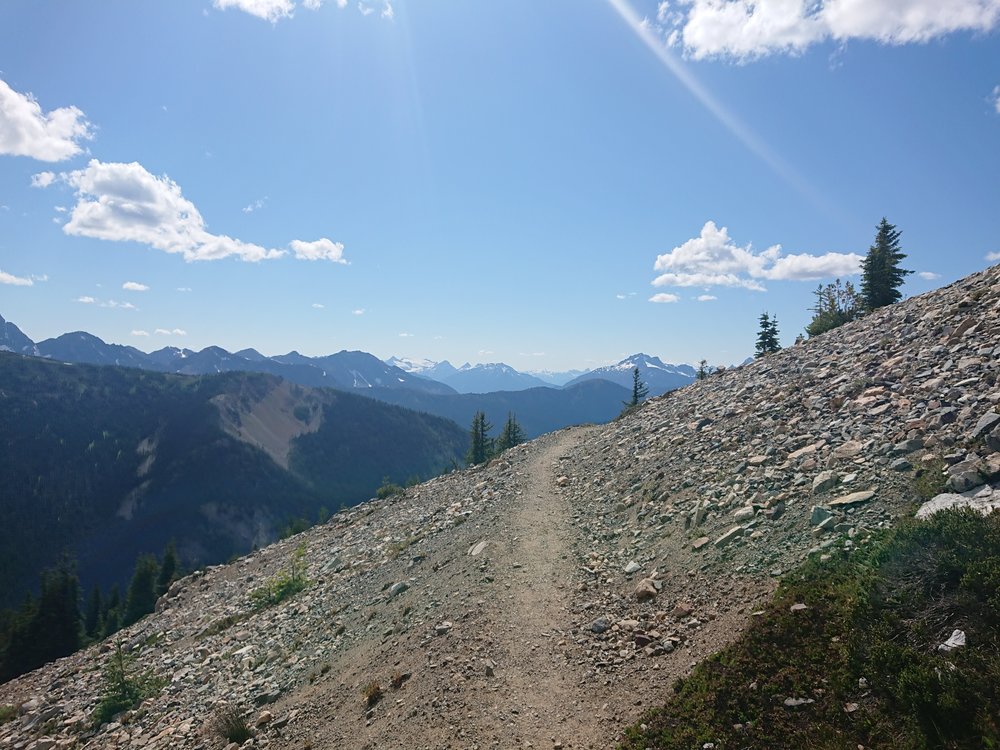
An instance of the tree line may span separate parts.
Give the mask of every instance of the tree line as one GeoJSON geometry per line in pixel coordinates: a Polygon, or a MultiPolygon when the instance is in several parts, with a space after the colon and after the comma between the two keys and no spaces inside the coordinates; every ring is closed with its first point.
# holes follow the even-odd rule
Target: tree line
{"type": "MultiPolygon", "coordinates": [[[[840,278],[814,290],[815,304],[810,310],[814,315],[804,331],[810,337],[816,336],[859,318],[872,311],[895,303],[903,298],[899,289],[912,270],[902,268],[901,263],[907,256],[902,251],[900,240],[901,232],[884,217],[877,227],[875,239],[862,263],[862,275],[860,289],[848,282],[842,284],[840,278]]],[[[777,318],[765,312],[760,316],[754,355],[759,358],[780,350],[777,318]]]]}
{"type": "Polygon", "coordinates": [[[481,464],[486,462],[504,451],[525,441],[525,435],[513,412],[509,412],[507,419],[499,435],[491,438],[490,433],[494,426],[488,421],[483,411],[477,411],[473,417],[470,430],[470,447],[465,459],[469,466],[481,464]]]}
{"type": "Polygon", "coordinates": [[[0,683],[37,668],[55,659],[66,656],[89,644],[102,640],[154,611],[156,602],[182,574],[174,544],[170,543],[163,552],[161,561],[151,554],[138,558],[124,597],[116,583],[105,595],[96,584],[83,603],[75,563],[65,556],[56,567],[42,571],[39,596],[28,595],[19,608],[0,610],[0,683]]]}

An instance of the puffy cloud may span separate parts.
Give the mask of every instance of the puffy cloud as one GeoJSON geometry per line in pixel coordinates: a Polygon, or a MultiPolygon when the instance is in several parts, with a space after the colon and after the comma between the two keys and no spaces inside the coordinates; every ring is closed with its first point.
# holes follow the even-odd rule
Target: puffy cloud
{"type": "Polygon", "coordinates": [[[413,337],[413,333],[404,332],[402,332],[398,334],[399,337],[404,338],[408,338],[413,337]]]}
{"type": "Polygon", "coordinates": [[[990,262],[1000,261],[1000,252],[989,252],[985,257],[986,260],[990,262]]]}
{"type": "Polygon", "coordinates": [[[697,297],[697,301],[702,302],[712,301],[717,300],[716,296],[709,294],[702,294],[697,297]]]}
{"type": "Polygon", "coordinates": [[[175,290],[183,293],[187,293],[192,292],[192,288],[188,287],[179,287],[175,290]]]}
{"type": "Polygon", "coordinates": [[[933,272],[923,271],[916,273],[918,277],[924,280],[931,281],[937,280],[941,278],[941,274],[933,272]]]}
{"type": "Polygon", "coordinates": [[[132,281],[128,281],[122,284],[122,290],[143,292],[149,290],[150,286],[137,282],[132,281]]]}
{"type": "Polygon", "coordinates": [[[325,305],[321,303],[312,303],[311,307],[315,309],[325,309],[325,305]]]}
{"type": "Polygon", "coordinates": [[[31,186],[38,188],[45,188],[51,185],[57,178],[56,174],[50,171],[44,171],[31,176],[31,186]]]}
{"type": "Polygon", "coordinates": [[[996,112],[1000,115],[1000,85],[993,88],[992,95],[992,102],[996,112]]]}
{"type": "Polygon", "coordinates": [[[649,298],[649,301],[655,303],[676,303],[680,299],[678,295],[667,293],[658,293],[649,298]]]}
{"type": "Polygon", "coordinates": [[[147,337],[150,335],[148,331],[142,330],[132,330],[131,333],[132,336],[143,337],[147,337]]]}
{"type": "Polygon", "coordinates": [[[0,154],[29,157],[42,161],[51,162],[62,161],[78,154],[83,150],[79,142],[93,137],[92,127],[81,110],[74,106],[59,108],[46,113],[30,93],[23,94],[16,91],[0,78],[0,154]]]}
{"type": "Polygon", "coordinates": [[[830,40],[843,43],[853,39],[866,39],[893,45],[925,42],[958,31],[990,31],[1000,22],[1000,0],[826,0],[688,0],[682,3],[659,3],[655,26],[671,44],[681,45],[689,56],[695,59],[722,57],[746,61],[777,53],[799,53],[813,44],[830,40]]]}
{"type": "Polygon", "coordinates": [[[296,257],[301,260],[327,260],[338,263],[347,264],[343,256],[344,247],[342,243],[332,241],[326,238],[310,242],[298,240],[292,240],[290,246],[296,257]]]}
{"type": "Polygon", "coordinates": [[[34,282],[32,278],[20,277],[14,275],[0,270],[0,284],[19,286],[33,286],[34,282]]]}
{"type": "Polygon", "coordinates": [[[186,336],[187,332],[184,330],[178,328],[172,329],[158,328],[153,332],[157,335],[174,336],[186,336]]]}
{"type": "Polygon", "coordinates": [[[76,299],[76,303],[77,302],[84,304],[94,304],[97,300],[91,296],[81,296],[76,299]]]}
{"type": "Polygon", "coordinates": [[[283,18],[291,17],[295,6],[293,0],[214,0],[214,5],[217,9],[224,10],[230,8],[235,8],[257,17],[274,23],[283,18]]]}
{"type": "Polygon", "coordinates": [[[156,177],[138,163],[107,163],[91,160],[86,168],[62,174],[58,177],[76,190],[77,200],[63,229],[66,234],[115,241],[135,241],[165,252],[180,254],[186,261],[215,260],[231,256],[253,262],[281,257],[285,250],[269,249],[226,236],[208,233],[204,220],[195,205],[184,197],[179,186],[166,176],[156,177]]]}
{"type": "Polygon", "coordinates": [[[365,314],[365,309],[363,308],[359,308],[352,310],[352,315],[357,316],[361,316],[365,314]]]}
{"type": "Polygon", "coordinates": [[[380,17],[389,21],[394,20],[394,8],[389,0],[385,0],[381,13],[380,12],[380,17]]]}
{"type": "Polygon", "coordinates": [[[731,239],[726,227],[719,228],[714,222],[708,220],[703,227],[699,236],[688,240],[668,253],[659,255],[654,263],[654,270],[662,273],[651,282],[655,286],[694,287],[724,286],[744,288],[757,291],[766,291],[761,280],[807,280],[852,275],[859,272],[862,256],[852,253],[846,254],[829,252],[823,255],[796,254],[784,255],[779,244],[758,253],[754,252],[751,245],[739,246],[731,239]]]}

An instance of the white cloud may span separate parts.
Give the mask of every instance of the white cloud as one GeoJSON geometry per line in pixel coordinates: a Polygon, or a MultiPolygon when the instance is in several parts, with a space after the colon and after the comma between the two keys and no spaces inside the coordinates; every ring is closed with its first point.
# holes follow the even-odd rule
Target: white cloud
{"type": "Polygon", "coordinates": [[[50,279],[47,274],[37,275],[33,274],[30,277],[31,281],[46,282],[50,279]]]}
{"type": "Polygon", "coordinates": [[[157,335],[174,336],[186,336],[187,332],[184,330],[178,328],[172,329],[158,328],[153,332],[157,335]]]}
{"type": "Polygon", "coordinates": [[[122,284],[122,290],[143,292],[149,290],[150,286],[137,282],[132,281],[128,281],[122,284]]]}
{"type": "Polygon", "coordinates": [[[658,293],[649,298],[648,302],[659,303],[676,303],[680,299],[678,295],[667,293],[658,293]]]}
{"type": "Polygon", "coordinates": [[[94,297],[88,296],[82,296],[78,298],[77,297],[76,302],[86,304],[94,304],[96,301],[94,297]]]}
{"type": "Polygon", "coordinates": [[[712,301],[717,300],[716,296],[708,294],[702,294],[697,297],[697,301],[702,302],[712,301]]]}
{"type": "Polygon", "coordinates": [[[364,315],[366,309],[362,308],[358,308],[353,310],[352,311],[352,315],[359,316],[364,315]]]}
{"type": "Polygon", "coordinates": [[[403,338],[407,338],[414,337],[412,333],[403,332],[398,334],[398,336],[403,338]]]}
{"type": "Polygon", "coordinates": [[[51,185],[57,178],[56,174],[50,171],[45,171],[35,174],[31,178],[31,186],[38,188],[45,188],[51,185]]]}
{"type": "Polygon", "coordinates": [[[997,114],[1000,114],[1000,85],[997,85],[992,92],[992,103],[994,107],[997,114]]]}
{"type": "Polygon", "coordinates": [[[688,240],[671,251],[657,257],[653,269],[662,273],[652,282],[654,286],[699,287],[723,286],[744,288],[757,291],[766,291],[760,280],[811,280],[858,274],[863,257],[859,255],[828,252],[823,255],[796,254],[784,255],[779,244],[758,253],[754,252],[751,245],[739,246],[730,238],[726,227],[718,228],[714,222],[708,220],[703,227],[699,236],[688,240]]]}
{"type": "Polygon", "coordinates": [[[252,213],[263,208],[266,204],[268,197],[266,196],[256,200],[251,203],[243,208],[242,211],[247,214],[252,213]]]}
{"type": "Polygon", "coordinates": [[[324,309],[325,307],[326,306],[320,303],[312,303],[312,308],[317,309],[324,309]]]}
{"type": "MultiPolygon", "coordinates": [[[[324,4],[325,0],[303,0],[302,5],[306,8],[312,10],[317,10],[324,4]]],[[[343,9],[348,5],[348,0],[335,0],[338,8],[343,9]]]]}
{"type": "Polygon", "coordinates": [[[146,337],[150,335],[148,331],[135,329],[131,331],[131,336],[146,337]]]}
{"type": "Polygon", "coordinates": [[[99,306],[103,308],[116,308],[132,310],[138,309],[131,302],[118,302],[114,300],[107,300],[109,301],[100,302],[99,306]]]}
{"type": "Polygon", "coordinates": [[[85,169],[64,173],[59,177],[77,190],[77,201],[63,230],[66,234],[107,240],[139,242],[165,252],[181,254],[187,261],[214,260],[232,256],[253,262],[284,256],[285,250],[269,249],[226,236],[208,232],[203,218],[192,202],[183,197],[180,187],[166,176],[156,177],[138,163],[104,163],[92,159],[85,169]]]}
{"type": "Polygon", "coordinates": [[[620,300],[624,300],[627,299],[627,295],[623,294],[616,294],[616,299],[620,300]]]}
{"type": "Polygon", "coordinates": [[[34,283],[32,278],[20,277],[11,274],[0,270],[0,284],[19,286],[33,286],[34,283]]]}
{"type": "Polygon", "coordinates": [[[932,272],[923,271],[916,274],[921,279],[930,281],[937,280],[941,278],[941,274],[936,273],[932,272]]]}
{"type": "Polygon", "coordinates": [[[1000,261],[1000,252],[989,252],[985,257],[986,260],[991,262],[1000,261]]]}
{"type": "Polygon", "coordinates": [[[389,0],[385,0],[380,16],[382,18],[390,21],[394,19],[394,8],[389,0]]]}
{"type": "Polygon", "coordinates": [[[177,287],[176,291],[184,293],[188,293],[192,291],[193,290],[189,287],[177,287]]]}
{"type": "Polygon", "coordinates": [[[322,238],[311,242],[294,240],[289,244],[297,259],[304,260],[327,260],[338,263],[347,264],[343,256],[344,247],[342,243],[332,241],[326,238],[322,238]]]}
{"type": "Polygon", "coordinates": [[[778,53],[796,54],[822,41],[847,42],[854,39],[865,39],[895,45],[926,42],[951,33],[963,31],[990,31],[1000,22],[1000,0],[802,0],[687,0],[670,6],[662,2],[658,8],[656,28],[670,44],[682,46],[688,56],[695,59],[728,58],[743,62],[778,53]]]}
{"type": "Polygon", "coordinates": [[[257,17],[274,23],[283,18],[291,17],[295,6],[293,0],[214,0],[214,7],[221,10],[235,8],[257,17]]]}
{"type": "Polygon", "coordinates": [[[29,157],[42,161],[51,162],[62,161],[78,154],[83,150],[78,142],[92,138],[93,132],[91,124],[86,120],[83,112],[75,106],[63,107],[45,113],[30,93],[23,94],[13,90],[4,80],[0,79],[0,154],[29,157]]]}

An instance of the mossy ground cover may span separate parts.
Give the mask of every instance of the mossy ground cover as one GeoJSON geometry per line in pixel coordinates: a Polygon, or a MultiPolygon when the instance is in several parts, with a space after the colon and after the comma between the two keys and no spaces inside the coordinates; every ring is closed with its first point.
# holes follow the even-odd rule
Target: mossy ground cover
{"type": "Polygon", "coordinates": [[[1000,748],[1000,513],[985,518],[969,511],[942,513],[927,521],[905,523],[862,550],[823,562],[813,559],[784,581],[763,614],[757,615],[738,642],[698,666],[690,677],[677,682],[667,706],[652,711],[626,733],[620,750],[691,750],[713,743],[715,750],[797,748],[944,748],[949,749],[1000,748]],[[956,629],[965,632],[968,645],[947,652],[937,649],[956,629]]]}

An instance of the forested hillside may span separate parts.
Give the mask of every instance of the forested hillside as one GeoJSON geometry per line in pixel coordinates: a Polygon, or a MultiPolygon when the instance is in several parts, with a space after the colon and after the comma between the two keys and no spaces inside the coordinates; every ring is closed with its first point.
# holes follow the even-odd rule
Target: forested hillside
{"type": "Polygon", "coordinates": [[[348,394],[296,387],[291,392],[274,376],[240,373],[203,377],[187,377],[121,368],[63,364],[0,352],[0,502],[5,518],[0,527],[0,605],[12,606],[37,584],[40,570],[57,562],[64,552],[77,559],[82,585],[124,583],[138,554],[160,551],[174,539],[181,559],[187,565],[219,562],[275,539],[280,528],[295,518],[315,519],[321,508],[332,510],[370,498],[386,474],[395,481],[432,476],[459,461],[466,446],[466,432],[450,422],[348,394]]]}

